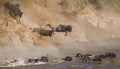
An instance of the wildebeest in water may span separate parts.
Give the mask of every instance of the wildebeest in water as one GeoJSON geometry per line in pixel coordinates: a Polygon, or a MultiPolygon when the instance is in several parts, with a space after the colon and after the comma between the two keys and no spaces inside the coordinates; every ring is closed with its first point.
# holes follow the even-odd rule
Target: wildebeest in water
{"type": "Polygon", "coordinates": [[[18,4],[12,4],[9,2],[5,2],[4,5],[5,10],[8,10],[10,16],[15,19],[17,20],[17,17],[19,22],[21,17],[22,17],[23,13],[20,8],[20,5],[18,4]]]}
{"type": "Polygon", "coordinates": [[[29,63],[33,63],[44,62],[48,62],[48,58],[46,56],[42,56],[40,60],[40,58],[29,58],[27,62],[29,63]]]}
{"type": "Polygon", "coordinates": [[[68,61],[72,61],[73,60],[72,57],[68,56],[67,56],[63,59],[61,60],[68,61]]]}

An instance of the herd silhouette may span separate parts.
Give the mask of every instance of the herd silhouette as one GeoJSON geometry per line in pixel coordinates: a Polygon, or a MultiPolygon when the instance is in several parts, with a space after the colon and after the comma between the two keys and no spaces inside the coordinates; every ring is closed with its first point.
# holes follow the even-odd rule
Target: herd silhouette
{"type": "MultiPolygon", "coordinates": [[[[42,36],[47,36],[52,37],[54,34],[54,32],[65,32],[66,37],[68,34],[68,32],[72,32],[72,26],[70,25],[63,25],[61,24],[56,27],[53,27],[49,24],[45,25],[48,26],[52,29],[51,30],[47,30],[42,28],[29,28],[32,29],[32,32],[36,32],[42,36]]],[[[5,2],[4,5],[5,10],[8,11],[9,15],[16,20],[18,20],[20,23],[20,18],[22,17],[23,13],[20,8],[20,5],[18,4],[13,4],[9,2],[5,2]]]]}

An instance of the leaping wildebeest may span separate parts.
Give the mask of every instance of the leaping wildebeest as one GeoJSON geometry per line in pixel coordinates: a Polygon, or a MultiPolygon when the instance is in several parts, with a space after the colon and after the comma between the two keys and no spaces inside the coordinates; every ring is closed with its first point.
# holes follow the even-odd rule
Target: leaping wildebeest
{"type": "Polygon", "coordinates": [[[72,32],[72,26],[70,25],[64,25],[60,24],[60,25],[54,28],[55,27],[53,27],[49,24],[45,25],[48,26],[53,29],[54,29],[54,32],[65,32],[65,35],[68,35],[68,32],[72,32]]]}
{"type": "Polygon", "coordinates": [[[42,36],[47,36],[52,37],[52,36],[54,32],[53,30],[46,30],[42,28],[32,28],[32,32],[36,32],[40,34],[42,36]]]}
{"type": "Polygon", "coordinates": [[[5,2],[4,5],[5,10],[8,10],[10,16],[15,19],[19,21],[20,21],[21,16],[22,18],[23,13],[20,8],[20,5],[18,4],[12,4],[9,2],[5,2]]]}

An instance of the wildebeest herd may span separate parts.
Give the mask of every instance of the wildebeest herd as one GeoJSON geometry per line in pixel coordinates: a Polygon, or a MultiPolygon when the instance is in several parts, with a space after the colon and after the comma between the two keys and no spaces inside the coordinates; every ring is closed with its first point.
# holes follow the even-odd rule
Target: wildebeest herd
{"type": "MultiPolygon", "coordinates": [[[[101,62],[102,60],[109,59],[115,59],[117,57],[115,53],[108,53],[96,55],[88,54],[83,54],[85,55],[78,53],[73,57],[71,56],[67,56],[61,59],[61,60],[68,61],[75,61],[73,60],[84,62],[101,62]]],[[[44,56],[42,56],[41,59],[37,58],[33,59],[32,57],[32,59],[28,59],[28,61],[26,62],[30,63],[34,62],[35,63],[40,62],[38,61],[45,62],[49,62],[49,61],[48,57],[44,56]]],[[[54,60],[54,59],[53,58],[53,60],[54,60]]]]}
{"type": "Polygon", "coordinates": [[[74,56],[75,57],[67,56],[63,59],[61,60],[68,61],[74,61],[75,60],[83,62],[93,62],[100,63],[105,60],[108,59],[115,59],[117,57],[115,53],[108,53],[96,55],[88,54],[82,54],[78,53],[74,56]]]}
{"type": "MultiPolygon", "coordinates": [[[[95,63],[99,63],[99,65],[102,61],[110,59],[115,59],[117,57],[115,53],[108,53],[96,55],[88,54],[83,54],[85,55],[78,53],[74,56],[66,56],[60,59],[64,61],[62,62],[66,61],[65,62],[75,61],[79,61],[83,63],[87,63],[85,62],[89,63],[93,63],[91,62],[95,63]]],[[[50,57],[44,56],[40,57],[42,58],[28,58],[27,61],[24,62],[29,63],[33,63],[31,64],[42,62],[48,63],[49,61],[48,57],[49,58],[50,57]]],[[[13,60],[15,61],[12,61],[12,63],[15,62],[17,62],[17,60],[13,60]]],[[[54,59],[53,58],[53,60],[54,60],[54,59]]],[[[60,61],[60,60],[59,59],[59,61],[60,61]]]]}
{"type": "MultiPolygon", "coordinates": [[[[72,30],[72,26],[70,25],[62,25],[60,24],[59,26],[55,27],[53,27],[49,24],[45,25],[48,26],[52,29],[51,30],[47,30],[42,28],[29,28],[32,29],[32,32],[36,32],[42,36],[46,36],[53,37],[51,36],[55,33],[53,32],[65,32],[65,35],[67,35],[69,31],[70,33],[72,30]]],[[[8,11],[9,15],[13,18],[17,20],[19,20],[20,23],[20,18],[22,17],[23,13],[20,8],[20,5],[18,4],[13,4],[9,2],[5,2],[4,5],[5,10],[8,11]]]]}
{"type": "Polygon", "coordinates": [[[45,25],[48,26],[52,29],[51,30],[47,30],[42,28],[29,28],[32,29],[32,32],[36,32],[43,36],[47,36],[52,37],[53,34],[54,36],[54,32],[65,32],[65,35],[67,35],[69,31],[70,33],[72,30],[72,26],[68,25],[60,25],[56,27],[53,27],[49,24],[45,25]]]}

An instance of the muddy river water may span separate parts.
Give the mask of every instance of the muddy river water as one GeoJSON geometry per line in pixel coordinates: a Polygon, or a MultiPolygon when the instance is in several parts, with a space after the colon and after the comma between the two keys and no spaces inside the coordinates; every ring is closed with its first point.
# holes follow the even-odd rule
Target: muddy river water
{"type": "Polygon", "coordinates": [[[114,59],[112,60],[106,60],[101,62],[101,64],[91,63],[85,63],[77,61],[67,62],[58,63],[56,64],[57,63],[52,63],[40,65],[28,65],[24,66],[10,67],[0,67],[0,69],[120,69],[120,60],[118,59],[114,59]]]}

